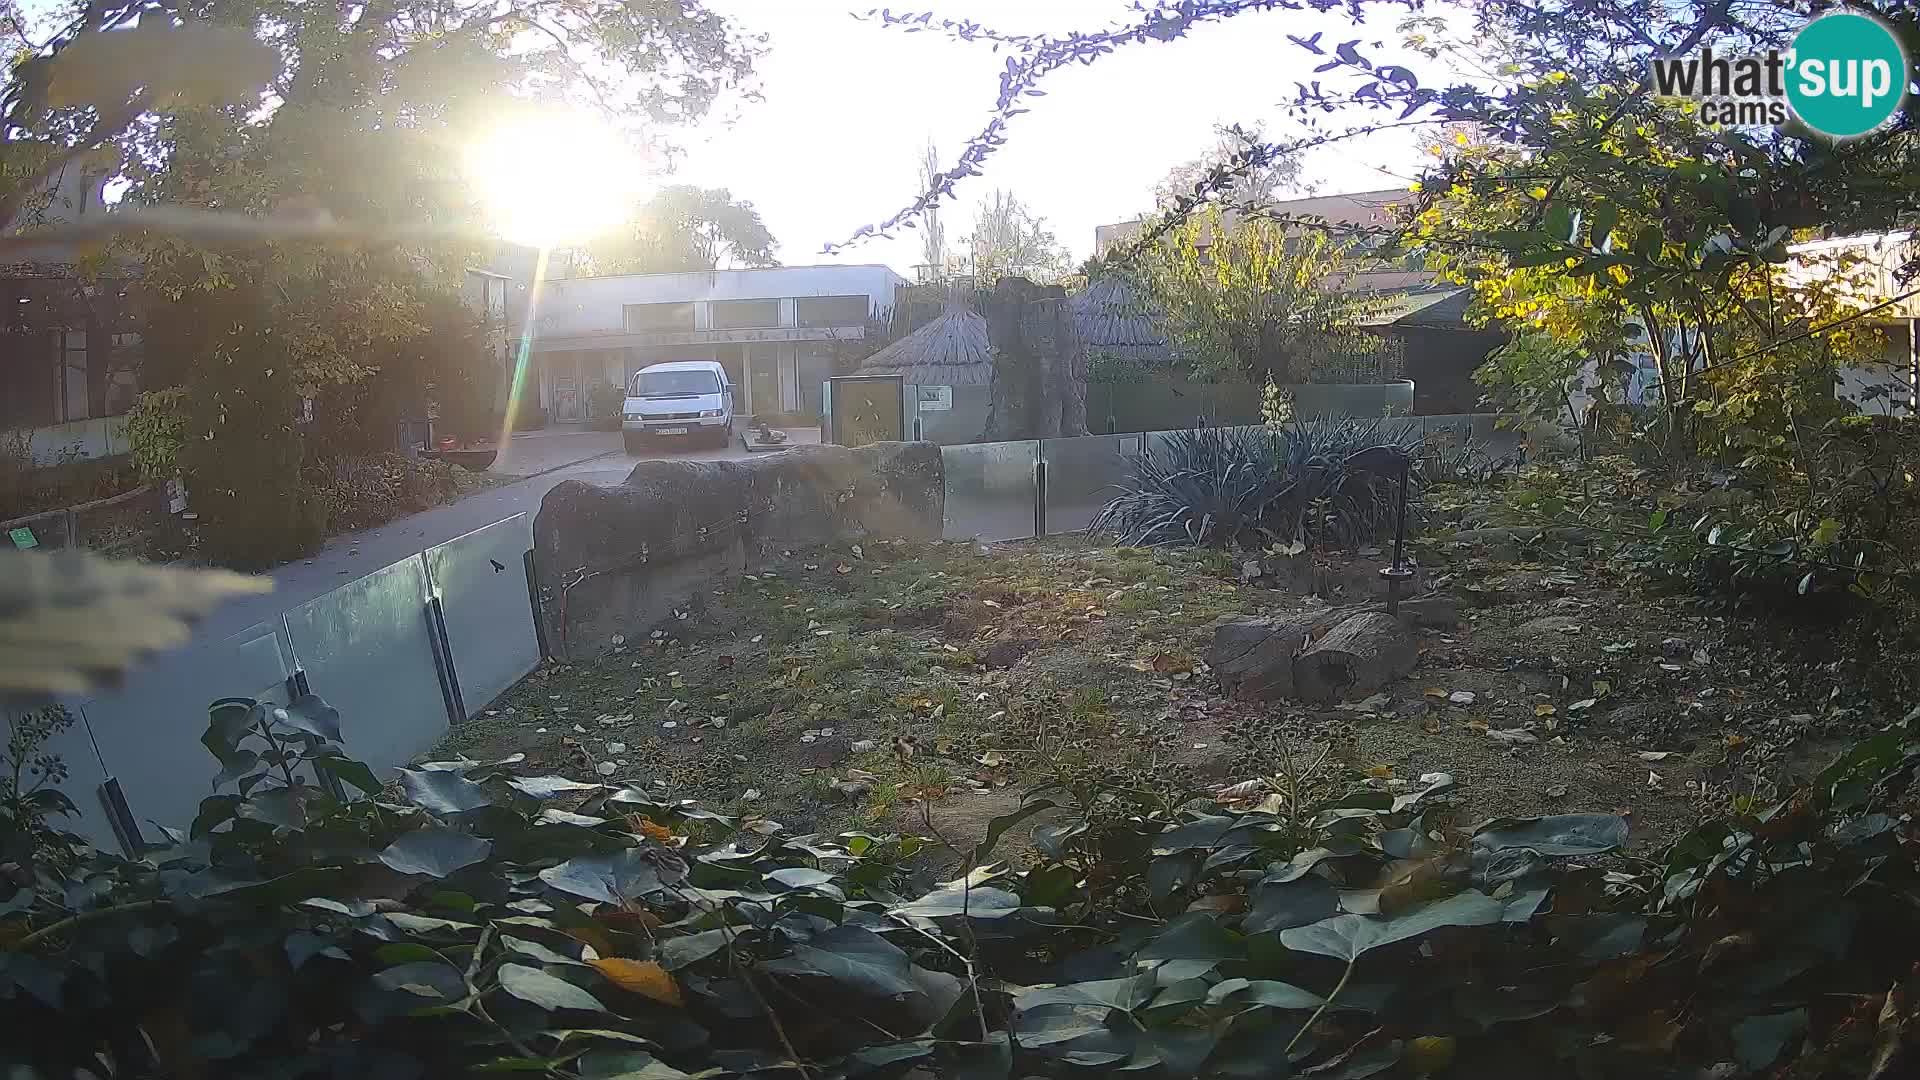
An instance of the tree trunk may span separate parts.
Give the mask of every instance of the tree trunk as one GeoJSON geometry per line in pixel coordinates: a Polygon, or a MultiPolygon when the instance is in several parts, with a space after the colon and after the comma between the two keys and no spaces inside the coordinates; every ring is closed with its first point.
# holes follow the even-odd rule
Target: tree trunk
{"type": "Polygon", "coordinates": [[[1299,699],[1319,704],[1359,699],[1408,674],[1418,660],[1417,642],[1399,620],[1383,612],[1366,612],[1348,617],[1298,655],[1293,664],[1293,691],[1299,699]]]}

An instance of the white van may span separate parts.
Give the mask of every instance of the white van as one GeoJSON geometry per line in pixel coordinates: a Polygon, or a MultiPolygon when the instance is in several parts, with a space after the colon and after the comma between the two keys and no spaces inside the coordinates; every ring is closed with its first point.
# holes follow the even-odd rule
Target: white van
{"type": "Polygon", "coordinates": [[[713,361],[683,361],[655,364],[639,370],[631,376],[623,409],[623,436],[628,452],[637,452],[646,436],[668,437],[726,447],[731,438],[734,405],[733,390],[722,365],[713,361]]]}

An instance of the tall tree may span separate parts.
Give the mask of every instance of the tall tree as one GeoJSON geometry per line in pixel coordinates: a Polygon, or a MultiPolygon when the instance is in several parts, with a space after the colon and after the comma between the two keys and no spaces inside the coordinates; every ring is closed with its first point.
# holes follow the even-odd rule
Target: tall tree
{"type": "MultiPolygon", "coordinates": [[[[438,317],[471,257],[481,224],[457,151],[519,104],[587,103],[619,124],[696,118],[722,90],[748,80],[757,45],[693,0],[635,7],[618,0],[591,0],[565,5],[497,2],[454,8],[420,0],[344,7],[291,6],[263,18],[256,4],[196,11],[195,32],[210,28],[273,59],[265,82],[238,105],[176,95],[162,101],[137,74],[85,83],[91,104],[61,107],[99,116],[101,102],[135,101],[142,112],[114,141],[125,153],[129,204],[149,214],[106,215],[109,221],[164,224],[134,237],[148,303],[148,387],[177,386],[188,431],[180,461],[215,558],[238,565],[263,565],[292,556],[317,539],[323,512],[306,480],[315,425],[355,428],[328,409],[422,404],[404,388],[420,386],[421,338],[452,328],[438,317]],[[392,393],[345,393],[373,378],[390,382],[392,393]],[[184,235],[170,225],[184,210],[195,215],[184,235]],[[314,403],[315,421],[303,421],[302,398],[314,403]],[[352,244],[315,244],[336,235],[352,244]]],[[[137,27],[74,39],[51,51],[56,92],[69,63],[167,25],[167,9],[146,4],[137,27]]],[[[357,428],[377,442],[394,430],[371,415],[357,428]]],[[[93,57],[82,71],[106,71],[93,57]]]]}
{"type": "MultiPolygon", "coordinates": [[[[926,213],[921,231],[922,243],[922,263],[927,267],[931,280],[938,281],[945,279],[948,254],[944,226],[940,218],[940,212],[937,204],[926,213]]],[[[933,183],[940,171],[938,149],[931,139],[926,144],[920,164],[920,181],[923,186],[933,183]]]]}
{"type": "Polygon", "coordinates": [[[1274,222],[1257,218],[1229,224],[1217,206],[1192,216],[1161,241],[1142,251],[1128,271],[1158,313],[1158,322],[1179,355],[1201,375],[1241,376],[1258,385],[1307,383],[1341,372],[1337,381],[1353,381],[1345,373],[1359,358],[1383,354],[1384,342],[1358,328],[1362,319],[1380,306],[1376,297],[1348,291],[1354,267],[1345,244],[1321,232],[1298,233],[1274,222]]]}
{"type": "Polygon", "coordinates": [[[1251,159],[1267,141],[1263,124],[1256,123],[1250,126],[1217,124],[1213,128],[1214,144],[1199,157],[1174,166],[1156,186],[1154,192],[1156,210],[1172,206],[1181,196],[1190,194],[1216,170],[1246,163],[1226,187],[1210,193],[1212,198],[1229,206],[1246,208],[1266,206],[1277,200],[1282,191],[1300,186],[1302,161],[1299,154],[1286,154],[1255,162],[1251,159]]]}
{"type": "Polygon", "coordinates": [[[690,185],[670,185],[662,189],[644,204],[618,236],[590,245],[589,258],[596,273],[655,273],[711,270],[726,266],[773,266],[779,263],[772,253],[776,242],[750,201],[734,200],[728,188],[701,188],[690,185]]]}
{"type": "Polygon", "coordinates": [[[1036,215],[1008,190],[996,189],[980,203],[970,240],[970,254],[974,274],[986,284],[1005,276],[1020,276],[1039,283],[1052,283],[1064,277],[1072,268],[1071,255],[1046,226],[1044,218],[1036,215]]]}

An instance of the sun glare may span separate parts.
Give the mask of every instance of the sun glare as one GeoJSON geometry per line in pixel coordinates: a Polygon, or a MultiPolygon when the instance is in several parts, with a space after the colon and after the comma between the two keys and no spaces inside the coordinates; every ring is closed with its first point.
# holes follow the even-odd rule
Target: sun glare
{"type": "Polygon", "coordinates": [[[640,160],[616,130],[585,114],[526,115],[496,127],[467,147],[464,164],[496,229],[508,240],[537,247],[552,247],[578,243],[627,218],[646,182],[640,160]]]}

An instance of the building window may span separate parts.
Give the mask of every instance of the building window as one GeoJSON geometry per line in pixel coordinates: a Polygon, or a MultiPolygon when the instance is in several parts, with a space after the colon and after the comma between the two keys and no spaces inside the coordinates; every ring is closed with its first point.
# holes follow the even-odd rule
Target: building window
{"type": "Polygon", "coordinates": [[[626,327],[628,331],[692,331],[695,326],[693,303],[628,304],[624,308],[626,327]]]}
{"type": "Polygon", "coordinates": [[[796,300],[797,322],[800,327],[839,327],[864,326],[869,317],[870,303],[866,295],[842,295],[838,296],[803,297],[796,300]]]}
{"type": "Polygon", "coordinates": [[[775,299],[758,300],[714,301],[711,307],[711,324],[714,329],[770,328],[779,326],[779,301],[775,299]]]}

